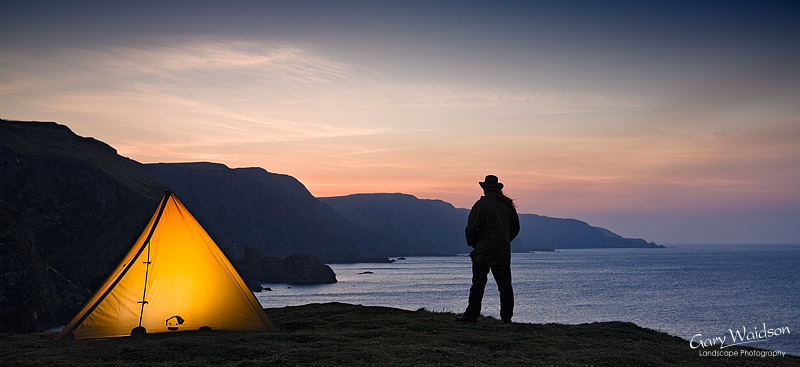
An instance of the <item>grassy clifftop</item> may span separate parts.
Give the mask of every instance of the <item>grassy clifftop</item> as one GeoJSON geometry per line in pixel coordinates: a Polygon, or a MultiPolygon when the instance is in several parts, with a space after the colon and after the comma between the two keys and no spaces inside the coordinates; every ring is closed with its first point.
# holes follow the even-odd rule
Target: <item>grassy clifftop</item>
{"type": "Polygon", "coordinates": [[[329,303],[266,310],[281,332],[226,332],[159,334],[138,338],[53,342],[54,334],[0,335],[0,360],[9,365],[196,365],[216,364],[300,366],[405,366],[430,365],[475,366],[482,365],[608,366],[800,366],[800,358],[791,356],[779,357],[700,357],[697,350],[692,350],[686,340],[639,327],[631,323],[611,322],[576,325],[546,324],[503,324],[497,320],[481,318],[477,324],[461,324],[453,321],[454,314],[329,303]]]}

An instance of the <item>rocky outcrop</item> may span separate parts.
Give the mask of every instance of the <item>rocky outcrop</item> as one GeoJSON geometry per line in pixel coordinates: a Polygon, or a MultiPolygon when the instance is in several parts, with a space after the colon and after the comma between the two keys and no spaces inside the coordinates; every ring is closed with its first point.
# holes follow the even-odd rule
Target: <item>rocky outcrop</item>
{"type": "Polygon", "coordinates": [[[37,253],[35,243],[30,231],[23,225],[20,213],[0,199],[0,326],[0,332],[29,332],[41,330],[68,322],[76,308],[81,306],[85,299],[90,295],[88,291],[77,286],[45,263],[37,253]]]}
{"type": "Polygon", "coordinates": [[[323,284],[336,283],[337,279],[332,269],[321,262],[318,258],[311,254],[293,254],[284,259],[274,256],[268,256],[262,257],[258,249],[245,247],[243,257],[233,262],[240,274],[251,289],[255,291],[261,291],[261,283],[315,284],[323,284]]]}

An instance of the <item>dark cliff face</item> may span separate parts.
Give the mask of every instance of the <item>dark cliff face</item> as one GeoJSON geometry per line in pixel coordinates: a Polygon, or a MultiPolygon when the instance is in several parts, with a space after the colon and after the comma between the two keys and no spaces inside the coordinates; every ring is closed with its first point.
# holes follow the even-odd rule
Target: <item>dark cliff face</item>
{"type": "Polygon", "coordinates": [[[136,162],[120,156],[109,146],[90,138],[79,137],[63,126],[52,123],[0,121],[0,195],[0,199],[7,203],[19,213],[22,225],[28,228],[43,260],[59,272],[79,285],[92,290],[102,281],[143,229],[156,207],[163,188],[144,173],[136,162]]]}
{"type": "MultiPolygon", "coordinates": [[[[167,186],[149,176],[154,169],[118,155],[113,148],[94,139],[77,136],[64,126],[53,123],[0,121],[0,250],[0,296],[2,331],[25,331],[40,330],[67,322],[105,278],[135,241],[153,214],[167,186]]],[[[340,234],[365,232],[350,224],[330,208],[316,201],[300,183],[290,176],[269,174],[262,169],[231,170],[221,165],[191,164],[173,171],[162,165],[160,173],[172,181],[179,196],[226,252],[241,255],[241,247],[248,244],[259,246],[266,254],[286,256],[298,253],[318,253],[329,260],[350,257],[363,258],[355,244],[340,234]]],[[[284,271],[295,282],[331,281],[332,272],[311,255],[281,260],[283,269],[299,269],[300,274],[284,271]]]]}
{"type": "Polygon", "coordinates": [[[9,304],[2,306],[3,329],[18,331],[40,330],[68,321],[118,262],[143,229],[154,210],[163,189],[140,169],[138,163],[117,155],[114,149],[96,140],[77,136],[64,126],[53,123],[0,121],[0,201],[2,205],[0,227],[0,299],[9,304]]]}
{"type": "MultiPolygon", "coordinates": [[[[390,255],[449,255],[468,252],[472,250],[465,243],[464,232],[469,210],[455,208],[448,203],[438,200],[423,200],[407,194],[357,194],[342,197],[320,198],[322,202],[331,206],[355,224],[379,233],[387,237],[379,245],[380,249],[390,255]]],[[[552,218],[531,214],[520,214],[521,231],[517,239],[512,242],[512,250],[516,252],[539,250],[545,248],[597,248],[620,247],[657,247],[640,239],[632,239],[624,238],[605,229],[591,226],[584,222],[573,219],[552,218]]]]}
{"type": "Polygon", "coordinates": [[[450,204],[439,200],[422,200],[408,194],[357,194],[348,196],[320,198],[321,202],[328,204],[350,221],[373,232],[382,234],[383,239],[374,245],[381,252],[391,256],[408,256],[449,255],[468,252],[464,235],[464,227],[466,223],[466,217],[450,204]]]}
{"type": "Polygon", "coordinates": [[[155,179],[169,185],[230,258],[241,258],[245,246],[256,248],[264,255],[283,257],[298,253],[308,253],[316,255],[326,262],[353,261],[363,257],[359,243],[371,235],[350,223],[329,207],[316,200],[301,183],[291,176],[270,173],[260,168],[245,168],[231,169],[221,164],[205,163],[189,163],[167,164],[160,163],[143,165],[147,172],[155,179]]]}
{"type": "Polygon", "coordinates": [[[0,199],[0,321],[2,325],[0,331],[29,332],[40,330],[68,322],[76,308],[80,307],[90,293],[72,283],[51,267],[47,265],[38,254],[32,233],[23,223],[20,213],[0,199]]]}
{"type": "Polygon", "coordinates": [[[533,250],[537,248],[546,247],[557,249],[582,248],[634,248],[657,247],[655,244],[649,243],[641,239],[624,238],[606,229],[592,226],[580,220],[570,219],[554,218],[532,214],[520,214],[521,229],[517,241],[517,251],[524,251],[533,250]]]}

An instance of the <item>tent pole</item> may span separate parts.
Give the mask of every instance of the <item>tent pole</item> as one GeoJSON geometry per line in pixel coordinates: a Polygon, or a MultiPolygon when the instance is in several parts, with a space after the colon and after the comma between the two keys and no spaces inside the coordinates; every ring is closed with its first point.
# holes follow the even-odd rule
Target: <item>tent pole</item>
{"type": "Polygon", "coordinates": [[[106,290],[103,294],[81,317],[72,327],[69,331],[63,332],[59,336],[65,336],[70,334],[85,320],[113,289],[119,282],[131,267],[141,254],[146,246],[148,246],[151,238],[152,237],[169,199],[173,192],[169,189],[165,191],[163,199],[155,220],[145,241],[131,261],[130,261],[117,278],[106,290]]]}
{"type": "Polygon", "coordinates": [[[141,305],[139,324],[138,326],[141,327],[143,315],[144,307],[148,302],[145,299],[146,294],[147,282],[149,271],[149,266],[151,263],[150,259],[151,247],[149,239],[147,245],[148,250],[147,253],[147,261],[143,263],[145,263],[146,267],[144,283],[143,288],[142,301],[140,301],[141,305]]]}

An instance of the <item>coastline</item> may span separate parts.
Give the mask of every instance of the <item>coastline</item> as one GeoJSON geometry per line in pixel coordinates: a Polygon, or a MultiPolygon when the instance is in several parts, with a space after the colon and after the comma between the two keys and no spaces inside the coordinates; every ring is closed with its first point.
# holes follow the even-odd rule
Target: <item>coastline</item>
{"type": "MultiPolygon", "coordinates": [[[[697,334],[717,336],[729,335],[728,329],[740,330],[744,324],[748,330],[765,323],[770,327],[789,327],[793,332],[800,321],[793,309],[797,293],[790,282],[773,282],[793,268],[800,253],[796,247],[779,246],[764,252],[752,247],[729,248],[716,246],[690,247],[677,246],[655,251],[647,249],[581,249],[513,255],[512,265],[516,303],[514,320],[518,322],[576,324],[612,321],[630,322],[688,340],[697,334]],[[727,269],[758,267],[770,272],[719,282],[701,282],[727,269]]],[[[470,259],[465,256],[448,257],[410,257],[392,264],[361,264],[331,265],[340,281],[336,284],[313,286],[270,285],[273,291],[256,295],[264,308],[305,305],[311,303],[339,302],[413,310],[423,308],[436,311],[463,312],[470,283],[470,259]]],[[[796,335],[782,335],[756,346],[767,349],[785,350],[795,354],[799,352],[796,335]]],[[[499,297],[491,279],[484,298],[483,315],[498,317],[499,297]]]]}

